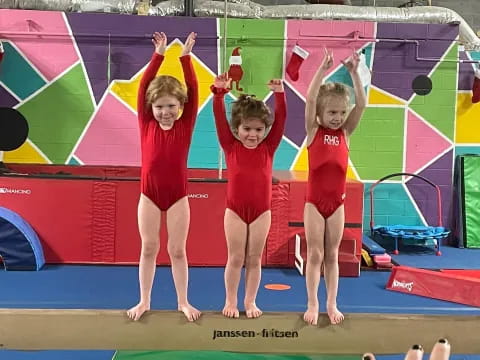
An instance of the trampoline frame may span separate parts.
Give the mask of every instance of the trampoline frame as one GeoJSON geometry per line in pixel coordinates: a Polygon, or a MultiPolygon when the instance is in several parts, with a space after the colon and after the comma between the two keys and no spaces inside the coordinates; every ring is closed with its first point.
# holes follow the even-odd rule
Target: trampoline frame
{"type": "Polygon", "coordinates": [[[441,245],[441,240],[445,238],[450,234],[450,230],[444,228],[442,221],[442,207],[440,187],[424,177],[417,174],[402,172],[388,175],[380,179],[371,186],[369,191],[370,195],[370,229],[372,238],[377,234],[383,238],[386,236],[393,237],[395,248],[393,252],[395,255],[399,255],[399,240],[410,239],[421,240],[423,243],[426,240],[433,240],[437,257],[441,255],[440,247],[441,245]],[[427,183],[435,188],[437,196],[437,220],[438,226],[417,226],[395,225],[374,225],[374,206],[373,195],[375,187],[382,182],[395,176],[408,176],[417,178],[427,183]]]}

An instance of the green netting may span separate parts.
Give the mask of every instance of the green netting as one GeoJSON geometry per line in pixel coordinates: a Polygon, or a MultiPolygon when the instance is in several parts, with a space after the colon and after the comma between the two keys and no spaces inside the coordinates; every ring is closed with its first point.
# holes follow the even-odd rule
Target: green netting
{"type": "Polygon", "coordinates": [[[118,351],[112,360],[189,360],[193,359],[200,360],[357,360],[361,358],[361,355],[351,355],[347,356],[339,355],[313,355],[309,356],[303,355],[285,355],[263,354],[254,354],[214,351],[144,351],[140,352],[136,351],[118,351]]]}
{"type": "Polygon", "coordinates": [[[464,201],[465,217],[465,245],[469,248],[480,248],[480,156],[465,156],[463,160],[464,201]]]}

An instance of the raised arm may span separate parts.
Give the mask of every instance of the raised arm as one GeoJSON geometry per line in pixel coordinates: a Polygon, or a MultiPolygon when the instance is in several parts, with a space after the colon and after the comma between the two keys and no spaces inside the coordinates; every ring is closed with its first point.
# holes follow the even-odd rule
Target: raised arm
{"type": "Polygon", "coordinates": [[[195,43],[196,36],[197,34],[192,32],[189,35],[184,45],[181,55],[180,60],[184,74],[184,77],[187,88],[187,101],[184,105],[182,116],[182,121],[189,122],[193,130],[198,111],[198,82],[191,59],[190,53],[195,43]]]}
{"type": "Polygon", "coordinates": [[[325,75],[327,71],[333,64],[333,54],[326,49],[325,50],[325,55],[322,62],[310,83],[309,87],[307,91],[305,113],[305,126],[308,137],[312,135],[317,126],[316,124],[317,106],[317,97],[325,75]]]}
{"type": "Polygon", "coordinates": [[[214,94],[213,99],[213,109],[217,133],[221,147],[226,151],[229,150],[236,140],[232,132],[227,119],[226,115],[224,97],[227,92],[228,94],[228,85],[230,81],[227,74],[222,74],[216,77],[214,85],[211,86],[212,93],[214,94]]]}
{"type": "Polygon", "coordinates": [[[149,63],[141,78],[138,91],[137,98],[137,112],[139,119],[142,119],[145,111],[146,99],[146,92],[148,87],[150,83],[155,77],[158,70],[163,62],[167,41],[166,35],[162,31],[161,33],[155,32],[153,35],[152,41],[155,47],[155,50],[149,63]]]}
{"type": "Polygon", "coordinates": [[[270,130],[265,140],[271,152],[274,153],[278,147],[283,137],[285,126],[287,109],[286,106],[286,99],[283,87],[282,80],[276,79],[270,81],[268,85],[270,90],[274,91],[275,103],[275,110],[274,121],[270,130]]]}
{"type": "Polygon", "coordinates": [[[350,136],[358,125],[360,121],[367,103],[367,100],[364,88],[358,71],[360,59],[358,54],[355,52],[344,64],[351,76],[354,87],[355,99],[355,104],[343,126],[348,136],[350,136]]]}
{"type": "Polygon", "coordinates": [[[4,54],[4,50],[2,42],[0,40],[0,62],[2,61],[4,54]]]}

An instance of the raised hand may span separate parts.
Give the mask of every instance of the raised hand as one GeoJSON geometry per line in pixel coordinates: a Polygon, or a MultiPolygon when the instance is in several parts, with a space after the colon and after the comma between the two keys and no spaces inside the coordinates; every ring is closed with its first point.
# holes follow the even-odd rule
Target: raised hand
{"type": "Polygon", "coordinates": [[[270,90],[274,92],[284,92],[284,90],[283,83],[281,79],[271,79],[267,85],[270,90]]]}
{"type": "Polygon", "coordinates": [[[358,68],[360,61],[360,57],[358,53],[356,52],[354,52],[346,61],[342,60],[342,64],[346,67],[350,74],[351,73],[355,73],[358,69],[358,68]]]}
{"type": "Polygon", "coordinates": [[[155,48],[155,52],[160,55],[164,55],[167,45],[167,38],[164,32],[156,32],[153,34],[152,43],[154,44],[155,48]]]}
{"type": "Polygon", "coordinates": [[[181,56],[189,55],[190,54],[195,43],[195,38],[196,40],[197,33],[191,32],[188,36],[184,44],[182,51],[181,56]]]}
{"type": "Polygon", "coordinates": [[[222,73],[224,74],[217,75],[214,81],[214,86],[217,88],[221,88],[226,89],[230,87],[231,80],[228,76],[228,73],[222,73]]]}
{"type": "Polygon", "coordinates": [[[326,48],[324,48],[324,57],[322,62],[320,66],[323,70],[327,70],[333,66],[333,64],[334,60],[332,51],[331,51],[326,48]]]}

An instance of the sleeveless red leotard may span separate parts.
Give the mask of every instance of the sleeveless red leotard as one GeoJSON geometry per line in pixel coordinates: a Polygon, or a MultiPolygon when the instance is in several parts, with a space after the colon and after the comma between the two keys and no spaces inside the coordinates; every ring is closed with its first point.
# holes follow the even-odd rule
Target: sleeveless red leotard
{"type": "Polygon", "coordinates": [[[325,219],[331,216],[339,206],[343,204],[345,196],[346,184],[346,176],[348,164],[348,155],[349,151],[343,129],[332,130],[321,126],[317,130],[313,142],[308,146],[309,174],[306,201],[313,204],[325,219]]]}

